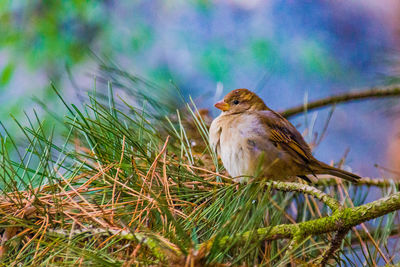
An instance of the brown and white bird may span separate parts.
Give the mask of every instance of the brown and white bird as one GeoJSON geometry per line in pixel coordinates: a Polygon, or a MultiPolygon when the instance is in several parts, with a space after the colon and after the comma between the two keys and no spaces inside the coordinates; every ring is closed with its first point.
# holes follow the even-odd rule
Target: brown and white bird
{"type": "Polygon", "coordinates": [[[210,145],[219,155],[225,168],[233,178],[240,180],[244,177],[262,176],[267,179],[287,181],[292,181],[296,176],[311,182],[307,175],[328,174],[354,182],[361,178],[354,174],[328,165],[314,158],[308,145],[294,126],[286,119],[266,106],[263,100],[254,93],[246,89],[236,89],[227,94],[222,101],[214,105],[223,112],[210,125],[210,145]]]}

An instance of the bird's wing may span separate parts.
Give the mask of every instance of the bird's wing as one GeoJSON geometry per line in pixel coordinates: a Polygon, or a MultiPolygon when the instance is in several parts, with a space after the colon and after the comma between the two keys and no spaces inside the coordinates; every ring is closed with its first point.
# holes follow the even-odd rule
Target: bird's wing
{"type": "Polygon", "coordinates": [[[270,133],[269,136],[269,140],[275,144],[279,148],[290,154],[295,161],[301,164],[308,163],[313,159],[310,148],[301,135],[293,125],[279,114],[271,110],[266,110],[258,112],[264,126],[266,127],[266,131],[270,133]]]}

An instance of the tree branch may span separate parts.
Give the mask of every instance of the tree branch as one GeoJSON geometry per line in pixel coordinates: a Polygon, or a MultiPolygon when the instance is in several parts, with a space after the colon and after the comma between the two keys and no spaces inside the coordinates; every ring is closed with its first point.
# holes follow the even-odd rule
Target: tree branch
{"type": "Polygon", "coordinates": [[[338,231],[333,239],[332,239],[330,247],[322,254],[318,257],[315,263],[318,265],[323,266],[325,266],[328,262],[328,261],[336,252],[339,249],[344,238],[349,231],[350,230],[346,228],[338,231]]]}
{"type": "Polygon", "coordinates": [[[335,211],[339,209],[342,209],[342,206],[338,201],[327,194],[323,192],[312,186],[311,186],[304,184],[289,182],[284,182],[270,181],[271,187],[277,190],[288,192],[298,192],[310,195],[316,198],[328,206],[333,211],[335,211]]]}
{"type": "MultiPolygon", "coordinates": [[[[352,227],[375,218],[379,217],[400,209],[400,192],[387,197],[353,208],[338,209],[330,216],[325,217],[296,224],[283,224],[275,226],[260,228],[255,231],[249,231],[233,236],[226,236],[217,241],[220,247],[235,241],[240,241],[237,243],[245,242],[249,239],[256,241],[261,241],[292,238],[300,232],[304,235],[317,235],[350,229],[352,227]]],[[[205,255],[212,246],[216,239],[211,239],[199,246],[199,253],[205,255]]]]}
{"type": "Polygon", "coordinates": [[[391,97],[400,96],[400,85],[399,84],[383,87],[374,87],[370,89],[362,91],[353,92],[332,96],[314,101],[301,105],[291,108],[285,110],[280,112],[281,115],[287,118],[297,115],[307,110],[308,111],[321,108],[327,106],[340,103],[352,102],[360,100],[391,97]]]}

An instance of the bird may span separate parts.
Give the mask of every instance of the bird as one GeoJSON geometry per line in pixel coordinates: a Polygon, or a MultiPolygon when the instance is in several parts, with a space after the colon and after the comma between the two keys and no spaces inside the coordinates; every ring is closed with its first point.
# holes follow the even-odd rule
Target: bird
{"type": "Polygon", "coordinates": [[[297,129],[286,119],[278,113],[269,108],[259,96],[247,89],[241,88],[230,92],[220,101],[216,103],[215,107],[221,110],[221,114],[212,121],[209,131],[209,139],[210,147],[218,154],[226,170],[233,179],[240,182],[245,181],[252,177],[263,177],[270,180],[281,181],[295,181],[297,177],[310,182],[315,182],[318,174],[327,174],[353,182],[357,182],[361,177],[353,173],[336,168],[318,160],[312,155],[311,149],[297,129]]]}

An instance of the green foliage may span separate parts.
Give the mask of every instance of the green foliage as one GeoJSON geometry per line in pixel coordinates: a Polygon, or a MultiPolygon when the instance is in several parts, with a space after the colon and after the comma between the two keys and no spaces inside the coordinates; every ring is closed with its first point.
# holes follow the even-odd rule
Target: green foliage
{"type": "Polygon", "coordinates": [[[330,56],[327,49],[322,44],[312,41],[305,41],[300,47],[299,59],[303,66],[306,73],[311,76],[319,75],[328,78],[333,78],[337,76],[343,76],[343,72],[342,68],[339,63],[334,57],[330,56]]]}
{"type": "Polygon", "coordinates": [[[232,66],[231,66],[235,62],[230,62],[231,58],[229,51],[227,47],[214,45],[210,49],[206,50],[202,56],[202,65],[205,71],[206,71],[213,77],[215,81],[227,80],[232,66]]]}
{"type": "MultiPolygon", "coordinates": [[[[2,259],[4,264],[33,265],[41,264],[56,265],[85,265],[118,266],[129,263],[143,265],[166,264],[180,266],[188,261],[201,265],[221,263],[240,265],[258,265],[281,266],[289,263],[310,264],[329,246],[329,235],[307,237],[299,236],[295,243],[282,239],[267,241],[258,238],[259,229],[286,223],[305,222],[320,216],[330,215],[330,211],[326,206],[300,194],[279,192],[269,187],[270,183],[261,179],[245,184],[233,184],[221,174],[223,170],[214,154],[207,145],[202,153],[195,152],[190,145],[190,134],[185,129],[185,120],[192,117],[200,134],[207,141],[207,128],[198,116],[196,106],[190,105],[176,111],[160,92],[170,95],[174,88],[163,88],[113,67],[103,67],[104,71],[99,80],[107,81],[105,91],[96,89],[81,107],[67,104],[56,89],[60,103],[66,106],[68,113],[64,119],[53,113],[61,123],[46,128],[36,112],[26,116],[27,126],[16,123],[25,138],[22,142],[6,131],[1,138],[0,169],[0,226],[10,237],[1,247],[7,250],[2,259]],[[66,129],[63,137],[55,134],[55,127],[66,129]]],[[[347,264],[363,262],[374,263],[382,262],[382,255],[378,248],[386,245],[395,228],[395,214],[374,221],[373,240],[380,246],[361,249],[352,232],[347,235],[337,261],[347,264]]],[[[348,184],[325,187],[326,192],[335,197],[342,196],[341,200],[358,205],[364,202],[368,189],[357,190],[348,184]]]]}
{"type": "Polygon", "coordinates": [[[251,44],[251,50],[254,57],[259,63],[266,66],[271,69],[278,67],[278,52],[276,46],[273,42],[269,40],[260,39],[258,40],[254,40],[251,44]]]}
{"type": "Polygon", "coordinates": [[[59,67],[59,62],[73,64],[79,62],[82,58],[87,56],[87,48],[106,21],[102,1],[32,1],[25,3],[14,3],[11,1],[3,1],[0,16],[0,20],[2,25],[1,30],[0,46],[5,46],[10,48],[15,51],[18,59],[27,59],[27,63],[33,68],[42,67],[50,68],[59,67]]]}
{"type": "Polygon", "coordinates": [[[13,63],[8,63],[3,69],[0,73],[0,88],[2,88],[7,85],[10,81],[14,72],[15,66],[13,63]]]}

